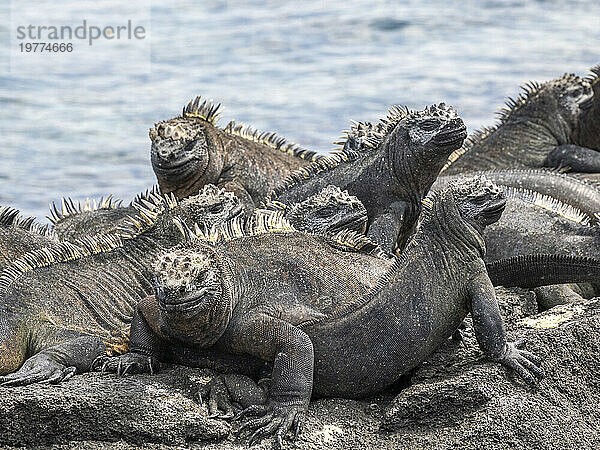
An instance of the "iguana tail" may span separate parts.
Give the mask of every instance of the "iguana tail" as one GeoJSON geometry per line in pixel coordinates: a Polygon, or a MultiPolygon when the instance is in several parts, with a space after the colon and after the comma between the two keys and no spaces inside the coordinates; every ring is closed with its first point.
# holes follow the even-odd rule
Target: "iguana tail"
{"type": "Polygon", "coordinates": [[[555,284],[590,282],[595,283],[600,282],[600,259],[565,255],[545,254],[534,254],[532,255],[523,255],[502,259],[486,264],[488,274],[494,286],[505,286],[534,287],[555,284]]]}

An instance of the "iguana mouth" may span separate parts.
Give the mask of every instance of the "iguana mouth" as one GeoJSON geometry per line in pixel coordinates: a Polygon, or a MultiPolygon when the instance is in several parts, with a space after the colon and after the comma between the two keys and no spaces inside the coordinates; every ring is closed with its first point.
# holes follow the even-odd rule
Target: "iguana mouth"
{"type": "Polygon", "coordinates": [[[368,218],[366,214],[357,214],[347,219],[339,222],[332,226],[331,230],[335,232],[340,231],[344,229],[348,229],[352,231],[363,232],[365,231],[366,226],[368,218]]]}
{"type": "Polygon", "coordinates": [[[483,214],[486,218],[490,224],[495,222],[499,220],[503,213],[505,209],[507,201],[506,198],[499,198],[495,203],[488,207],[484,210],[483,214]]]}
{"type": "Polygon", "coordinates": [[[444,147],[451,147],[455,149],[460,147],[467,136],[466,126],[461,127],[438,135],[435,139],[435,143],[439,146],[444,147]]]}

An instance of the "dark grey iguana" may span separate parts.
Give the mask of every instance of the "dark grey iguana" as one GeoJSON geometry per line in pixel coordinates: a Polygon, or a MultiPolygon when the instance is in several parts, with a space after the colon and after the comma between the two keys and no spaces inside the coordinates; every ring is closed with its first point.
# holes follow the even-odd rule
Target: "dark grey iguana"
{"type": "Polygon", "coordinates": [[[542,377],[539,358],[507,341],[494,290],[482,259],[486,249],[481,234],[486,226],[498,220],[504,208],[505,200],[502,192],[488,182],[470,180],[442,191],[427,203],[419,228],[400,258],[387,259],[372,255],[373,245],[357,237],[363,252],[347,251],[339,242],[286,229],[255,235],[242,232],[234,225],[220,235],[203,236],[198,242],[177,247],[161,257],[157,265],[156,296],[148,298],[138,305],[131,331],[131,353],[104,360],[103,369],[110,371],[146,372],[154,369],[167,347],[187,345],[201,353],[207,348],[226,354],[239,354],[274,363],[266,405],[253,405],[249,410],[263,416],[248,423],[248,428],[256,429],[251,442],[276,433],[279,442],[290,429],[298,430],[311,396],[361,397],[380,391],[419,364],[454,332],[468,313],[472,313],[479,344],[491,358],[513,369],[530,383],[542,377]]]}
{"type": "Polygon", "coordinates": [[[78,371],[87,371],[93,359],[106,351],[106,342],[121,345],[124,341],[120,337],[130,322],[134,306],[152,292],[153,269],[157,256],[181,241],[183,237],[173,218],[177,217],[183,223],[191,224],[214,225],[241,214],[242,208],[234,194],[207,185],[200,194],[178,202],[173,195],[162,196],[150,195],[143,205],[137,205],[138,213],[130,219],[130,225],[118,234],[98,235],[72,243],[64,242],[51,249],[46,248],[29,252],[5,269],[0,276],[0,376],[0,385],[14,385],[45,381],[58,382],[78,371]]]}
{"type": "Polygon", "coordinates": [[[442,103],[428,107],[421,111],[412,111],[398,107],[393,107],[386,118],[374,125],[359,123],[352,127],[341,151],[293,174],[270,194],[269,199],[289,205],[303,200],[331,184],[341,188],[356,196],[366,207],[369,218],[367,235],[386,251],[392,252],[396,246],[402,247],[413,228],[419,214],[422,200],[435,180],[450,153],[461,146],[466,136],[466,128],[454,109],[442,103]]]}
{"type": "MultiPolygon", "coordinates": [[[[502,189],[507,197],[507,206],[501,220],[485,229],[484,236],[487,248],[485,260],[487,264],[505,258],[538,254],[597,257],[600,250],[600,189],[592,184],[583,180],[576,179],[569,175],[542,170],[524,169],[473,172],[469,175],[482,175],[494,182],[502,189]]],[[[545,308],[559,301],[567,301],[578,298],[569,287],[541,287],[536,290],[541,307],[545,308]]],[[[432,189],[439,189],[466,176],[466,175],[440,176],[432,189]]],[[[593,293],[594,289],[585,285],[585,291],[593,293]]]]}
{"type": "Polygon", "coordinates": [[[58,240],[55,234],[50,230],[48,225],[43,225],[35,221],[35,217],[23,217],[18,210],[7,206],[0,207],[0,271],[8,265],[14,260],[20,257],[29,251],[46,247],[54,247],[58,244],[58,240]]]}
{"type": "Polygon", "coordinates": [[[592,143],[584,137],[586,130],[582,128],[597,124],[598,119],[590,120],[587,113],[592,107],[594,100],[592,84],[597,77],[581,78],[571,73],[564,76],[541,84],[533,82],[523,87],[524,92],[515,99],[508,99],[506,108],[501,111],[499,123],[495,126],[477,132],[467,140],[464,146],[452,154],[442,172],[449,174],[481,170],[507,168],[568,168],[574,172],[600,172],[600,155],[598,147],[586,147],[592,143]]]}
{"type": "Polygon", "coordinates": [[[347,191],[343,191],[337,186],[329,185],[316,194],[298,203],[294,203],[288,206],[275,200],[266,204],[266,210],[281,211],[284,216],[296,230],[316,234],[333,235],[343,230],[349,230],[364,234],[366,231],[368,220],[367,210],[359,199],[355,196],[349,195],[347,191]]]}
{"type": "Polygon", "coordinates": [[[316,153],[302,148],[285,140],[274,133],[260,132],[243,124],[231,122],[224,128],[217,127],[220,105],[215,106],[212,102],[196,97],[183,110],[182,115],[156,124],[149,134],[152,142],[151,153],[151,162],[162,193],[172,193],[179,199],[196,193],[205,184],[214,184],[236,193],[245,205],[247,213],[263,202],[271,189],[283,178],[295,170],[306,166],[319,157],[316,153]]]}
{"type": "MultiPolygon", "coordinates": [[[[161,197],[150,191],[134,203],[137,214],[130,218],[130,227],[117,233],[85,237],[73,244],[67,242],[58,244],[56,249],[45,249],[26,254],[0,276],[0,307],[3,300],[16,312],[0,329],[0,346],[11,347],[1,354],[0,375],[13,371],[27,354],[34,354],[19,372],[0,378],[0,383],[26,384],[50,377],[54,381],[60,381],[61,375],[70,376],[74,368],[84,372],[102,347],[101,342],[112,334],[117,337],[107,343],[118,350],[126,348],[127,333],[125,329],[130,320],[132,304],[148,293],[148,280],[152,278],[151,267],[158,253],[180,241],[183,237],[178,230],[198,220],[208,229],[227,220],[241,215],[241,204],[233,193],[209,185],[204,187],[201,193],[178,202],[174,197],[161,197]],[[19,341],[21,333],[35,339],[35,346],[19,341]],[[181,225],[170,223],[175,216],[181,225]],[[46,282],[46,289],[39,288],[46,282]]],[[[291,220],[307,230],[345,236],[355,227],[363,230],[366,223],[366,212],[358,200],[334,187],[328,187],[315,196],[287,210],[260,211],[248,219],[260,229],[289,215],[291,220]]],[[[209,365],[215,370],[243,367],[243,361],[220,360],[209,365]]]]}
{"type": "MultiPolygon", "coordinates": [[[[277,202],[273,202],[266,205],[267,210],[280,211],[296,230],[317,233],[334,234],[343,229],[348,229],[360,232],[365,231],[368,218],[366,210],[359,200],[335,186],[328,186],[315,195],[299,203],[288,206],[277,202]]],[[[157,196],[159,191],[155,188],[137,196],[129,207],[120,206],[120,201],[112,201],[112,194],[97,202],[88,200],[77,203],[68,198],[62,200],[60,208],[53,204],[51,208],[51,214],[49,218],[53,223],[53,229],[60,239],[71,241],[100,233],[115,233],[127,222],[128,217],[137,213],[136,205],[143,205],[151,195],[157,196]]]]}

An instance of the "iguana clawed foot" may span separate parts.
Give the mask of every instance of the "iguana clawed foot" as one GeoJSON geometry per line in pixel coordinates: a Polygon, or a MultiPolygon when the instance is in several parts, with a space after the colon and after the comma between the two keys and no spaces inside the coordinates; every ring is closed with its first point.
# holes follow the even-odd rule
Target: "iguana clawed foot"
{"type": "Polygon", "coordinates": [[[106,355],[102,355],[96,358],[92,363],[89,371],[101,370],[102,376],[106,373],[116,373],[117,376],[124,376],[127,374],[142,374],[147,373],[154,374],[160,370],[160,363],[156,358],[139,353],[130,352],[124,354],[112,357],[106,355]]]}
{"type": "Polygon", "coordinates": [[[23,386],[35,383],[45,383],[54,384],[67,380],[73,376],[76,371],[76,367],[68,367],[56,361],[46,354],[42,353],[38,353],[25,361],[21,368],[16,372],[0,377],[0,386],[4,387],[19,386],[23,386]]]}
{"type": "Polygon", "coordinates": [[[509,341],[503,356],[497,359],[497,361],[513,370],[519,375],[531,386],[536,386],[538,382],[544,377],[544,372],[539,366],[541,363],[541,358],[528,351],[517,348],[525,342],[523,340],[519,340],[513,343],[509,341]]]}
{"type": "Polygon", "coordinates": [[[262,415],[262,417],[250,420],[241,426],[238,433],[245,431],[254,431],[249,440],[249,446],[260,443],[261,440],[271,435],[275,434],[277,448],[281,448],[283,443],[283,439],[289,431],[293,431],[294,435],[293,440],[296,440],[304,421],[306,409],[306,404],[283,404],[274,400],[270,400],[266,405],[253,405],[247,408],[238,414],[235,419],[245,416],[257,416],[262,415]]]}

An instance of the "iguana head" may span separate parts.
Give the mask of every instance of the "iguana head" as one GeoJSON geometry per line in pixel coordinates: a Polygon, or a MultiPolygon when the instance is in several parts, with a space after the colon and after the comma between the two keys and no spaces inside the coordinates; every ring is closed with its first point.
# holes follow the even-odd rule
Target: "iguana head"
{"type": "Polygon", "coordinates": [[[366,209],[357,197],[349,195],[347,191],[343,191],[337,186],[329,185],[318,193],[301,202],[285,207],[284,215],[296,230],[312,233],[334,234],[342,230],[347,229],[361,233],[365,232],[368,220],[366,209]]]}
{"type": "Polygon", "coordinates": [[[484,176],[466,178],[452,183],[450,187],[461,217],[479,231],[482,232],[485,227],[494,223],[499,220],[506,206],[506,196],[502,190],[484,176]]]}
{"type": "Polygon", "coordinates": [[[216,183],[221,170],[222,160],[219,154],[215,150],[215,144],[211,130],[218,120],[219,105],[214,105],[208,101],[200,102],[199,96],[185,107],[181,116],[157,123],[149,132],[151,143],[151,162],[162,192],[167,193],[173,192],[177,198],[183,198],[196,192],[201,185],[212,183],[216,183]]]}
{"type": "Polygon", "coordinates": [[[561,140],[560,136],[569,136],[574,132],[581,114],[592,106],[593,98],[593,92],[590,80],[572,74],[565,74],[561,77],[544,83],[531,83],[523,87],[524,92],[515,99],[507,100],[507,106],[501,114],[501,121],[506,122],[514,120],[521,121],[525,118],[532,121],[537,119],[540,124],[544,124],[549,130],[561,140]]]}
{"type": "Polygon", "coordinates": [[[243,208],[238,198],[232,193],[219,188],[213,185],[205,185],[199,193],[181,200],[176,200],[172,195],[168,195],[160,197],[153,195],[146,201],[142,200],[134,204],[139,214],[131,220],[134,229],[132,234],[138,234],[147,230],[147,234],[153,238],[166,241],[165,245],[174,245],[181,241],[182,237],[173,219],[178,218],[182,222],[191,227],[198,224],[208,228],[219,225],[242,214],[243,208]],[[135,233],[136,225],[139,233],[135,233]]]}
{"type": "Polygon", "coordinates": [[[176,337],[187,343],[199,346],[210,346],[220,337],[228,323],[231,312],[231,304],[224,292],[224,287],[221,280],[221,272],[210,250],[183,245],[164,254],[160,257],[155,266],[155,296],[160,309],[162,321],[176,337]]]}
{"type": "Polygon", "coordinates": [[[462,146],[464,140],[468,135],[463,121],[457,114],[453,107],[441,103],[424,108],[420,111],[412,111],[398,107],[392,108],[387,118],[382,121],[387,125],[382,145],[387,147],[394,156],[394,170],[399,179],[410,177],[419,184],[425,183],[427,189],[431,186],[437,174],[451,153],[462,146]]]}

